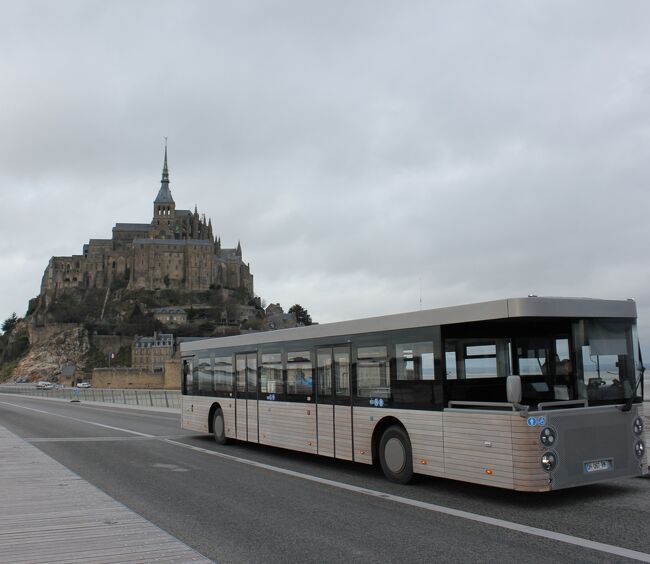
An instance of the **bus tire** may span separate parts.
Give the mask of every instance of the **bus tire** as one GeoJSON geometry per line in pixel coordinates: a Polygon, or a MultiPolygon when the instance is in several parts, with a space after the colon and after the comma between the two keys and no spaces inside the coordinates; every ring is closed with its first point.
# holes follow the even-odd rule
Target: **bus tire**
{"type": "Polygon", "coordinates": [[[227,444],[228,440],[225,433],[225,419],[221,408],[216,408],[213,418],[213,432],[215,440],[218,444],[224,445],[227,444]]]}
{"type": "Polygon", "coordinates": [[[407,433],[401,426],[394,425],[387,428],[382,435],[379,445],[379,458],[381,467],[384,474],[389,480],[397,483],[404,484],[408,483],[412,479],[413,473],[413,467],[411,443],[407,433]]]}

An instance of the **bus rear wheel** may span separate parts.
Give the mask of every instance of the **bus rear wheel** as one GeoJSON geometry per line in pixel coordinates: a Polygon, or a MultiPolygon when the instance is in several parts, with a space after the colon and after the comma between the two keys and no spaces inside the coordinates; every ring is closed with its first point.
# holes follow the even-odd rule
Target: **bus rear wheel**
{"type": "Polygon", "coordinates": [[[225,433],[225,419],[221,408],[217,408],[214,414],[213,419],[213,432],[215,440],[218,444],[224,445],[227,444],[228,440],[225,433]]]}
{"type": "Polygon", "coordinates": [[[382,470],[385,476],[390,480],[397,483],[406,484],[412,479],[413,473],[412,451],[409,437],[405,430],[400,426],[394,425],[385,430],[381,438],[379,446],[379,458],[382,470]]]}

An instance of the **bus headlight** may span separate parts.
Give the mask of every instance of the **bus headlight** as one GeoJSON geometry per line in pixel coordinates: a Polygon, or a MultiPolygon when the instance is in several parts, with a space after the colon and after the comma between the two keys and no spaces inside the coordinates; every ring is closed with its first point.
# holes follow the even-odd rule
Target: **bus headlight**
{"type": "Polygon", "coordinates": [[[645,452],[645,446],[643,440],[639,440],[635,443],[634,448],[635,454],[638,459],[642,458],[645,452]]]}
{"type": "Polygon", "coordinates": [[[635,418],[633,425],[633,431],[635,435],[640,436],[644,429],[644,424],[643,420],[640,416],[635,418]]]}
{"type": "Polygon", "coordinates": [[[555,453],[551,452],[547,452],[542,455],[541,460],[541,464],[543,468],[546,472],[550,472],[556,467],[557,463],[557,457],[555,453]]]}
{"type": "Polygon", "coordinates": [[[549,427],[546,427],[541,431],[540,436],[540,441],[544,446],[549,447],[553,446],[556,441],[556,434],[554,430],[549,427]]]}

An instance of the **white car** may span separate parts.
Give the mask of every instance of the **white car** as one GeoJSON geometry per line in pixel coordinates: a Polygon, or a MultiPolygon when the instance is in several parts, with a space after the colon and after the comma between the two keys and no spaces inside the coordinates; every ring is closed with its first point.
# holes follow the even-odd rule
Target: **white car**
{"type": "Polygon", "coordinates": [[[80,388],[91,388],[91,384],[87,382],[79,382],[78,384],[77,382],[77,387],[80,388]]]}
{"type": "Polygon", "coordinates": [[[53,389],[54,385],[50,382],[44,381],[38,381],[35,387],[38,389],[53,389]]]}

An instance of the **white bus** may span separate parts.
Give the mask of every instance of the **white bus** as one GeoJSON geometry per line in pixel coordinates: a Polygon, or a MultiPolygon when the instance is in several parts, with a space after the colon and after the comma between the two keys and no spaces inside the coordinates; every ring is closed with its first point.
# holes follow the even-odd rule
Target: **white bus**
{"type": "Polygon", "coordinates": [[[379,464],[388,479],[405,484],[416,473],[524,491],[547,491],[616,478],[639,476],[648,471],[643,406],[643,370],[636,332],[636,304],[632,301],[527,297],[313,326],[182,343],[182,427],[213,434],[217,442],[224,445],[230,438],[367,464],[379,464]]]}

